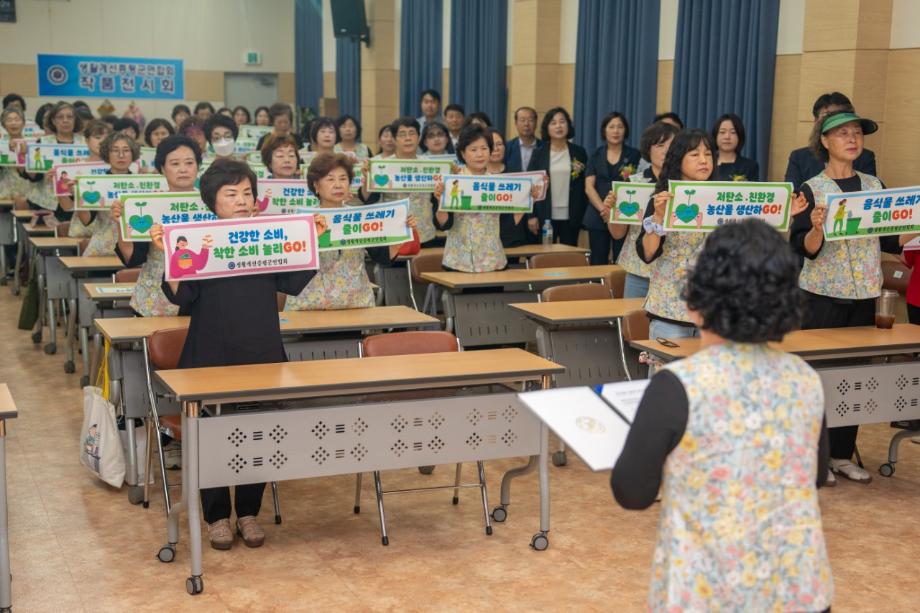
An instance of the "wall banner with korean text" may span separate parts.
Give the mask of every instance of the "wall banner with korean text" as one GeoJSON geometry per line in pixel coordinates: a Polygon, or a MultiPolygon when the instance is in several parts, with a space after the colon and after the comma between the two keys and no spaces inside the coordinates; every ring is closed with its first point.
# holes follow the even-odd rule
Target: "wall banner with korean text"
{"type": "Polygon", "coordinates": [[[74,192],[74,209],[79,210],[98,210],[111,208],[113,202],[123,195],[166,191],[168,187],[165,176],[148,174],[146,175],[109,175],[77,176],[74,192]]]}
{"type": "Polygon", "coordinates": [[[649,201],[655,191],[655,183],[639,183],[619,181],[614,181],[611,188],[614,193],[615,202],[611,210],[610,223],[615,224],[624,224],[641,225],[649,201]]]}
{"type": "Polygon", "coordinates": [[[28,143],[27,147],[25,168],[27,171],[44,173],[49,171],[56,165],[74,163],[82,161],[89,157],[90,152],[87,146],[83,144],[28,143]]]}
{"type": "Polygon", "coordinates": [[[223,219],[207,222],[165,225],[163,239],[166,277],[167,281],[189,280],[305,270],[315,270],[319,263],[315,223],[312,215],[292,215],[288,216],[258,217],[239,219],[223,219]]]}
{"type": "Polygon", "coordinates": [[[394,159],[369,159],[368,164],[368,172],[367,183],[369,192],[394,193],[433,192],[436,180],[450,173],[452,168],[451,162],[445,161],[425,159],[404,160],[394,159]]]}
{"type": "Polygon", "coordinates": [[[669,231],[709,232],[724,224],[752,218],[760,219],[781,231],[789,229],[793,187],[791,183],[749,182],[669,181],[669,191],[675,196],[667,205],[664,227],[669,231]]]}
{"type": "Polygon", "coordinates": [[[306,180],[290,179],[265,179],[258,181],[258,193],[256,199],[256,203],[259,214],[264,216],[277,215],[288,215],[298,213],[297,209],[319,207],[319,199],[308,189],[306,180]]]}
{"type": "Polygon", "coordinates": [[[439,207],[440,211],[459,213],[524,213],[531,212],[533,207],[533,199],[531,194],[532,180],[528,178],[508,178],[504,175],[445,175],[443,179],[443,190],[439,207]]]}
{"type": "Polygon", "coordinates": [[[827,211],[824,228],[825,239],[829,241],[920,232],[920,186],[872,191],[826,194],[827,211]]]}
{"type": "Polygon", "coordinates": [[[400,244],[412,240],[412,231],[406,224],[409,213],[409,199],[382,204],[351,207],[301,209],[300,213],[310,213],[322,218],[322,222],[317,222],[321,232],[318,241],[319,251],[386,246],[400,244]]]}
{"type": "Polygon", "coordinates": [[[151,240],[149,232],[154,224],[166,225],[181,223],[191,223],[216,220],[217,218],[202,201],[198,192],[164,192],[145,194],[131,194],[122,196],[123,212],[119,221],[122,239],[131,242],[147,242],[151,240]]]}
{"type": "Polygon", "coordinates": [[[184,73],[182,60],[70,55],[37,54],[38,96],[63,97],[98,97],[144,99],[184,99],[184,73]]]}
{"type": "Polygon", "coordinates": [[[68,188],[69,182],[75,180],[75,176],[98,175],[104,175],[110,168],[109,164],[102,162],[81,162],[83,163],[65,164],[58,164],[53,167],[55,186],[55,191],[57,196],[71,196],[73,192],[73,187],[68,188]]]}

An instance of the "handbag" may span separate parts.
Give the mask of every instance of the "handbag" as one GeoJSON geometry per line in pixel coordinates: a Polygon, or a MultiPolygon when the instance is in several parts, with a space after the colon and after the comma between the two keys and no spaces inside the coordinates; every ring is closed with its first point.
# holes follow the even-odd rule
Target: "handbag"
{"type": "Polygon", "coordinates": [[[107,484],[117,488],[123,484],[126,471],[124,452],[118,431],[115,414],[115,406],[108,400],[109,390],[108,359],[109,345],[106,341],[104,354],[95,385],[83,387],[84,401],[84,418],[80,433],[80,462],[92,473],[107,484]]]}

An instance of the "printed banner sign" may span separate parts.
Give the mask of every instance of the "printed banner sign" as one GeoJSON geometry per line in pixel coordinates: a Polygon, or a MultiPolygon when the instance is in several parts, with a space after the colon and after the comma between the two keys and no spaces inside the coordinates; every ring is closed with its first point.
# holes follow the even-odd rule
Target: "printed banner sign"
{"type": "Polygon", "coordinates": [[[500,177],[523,178],[529,178],[533,184],[539,186],[541,190],[537,197],[534,198],[535,201],[541,201],[545,199],[548,186],[547,175],[545,171],[539,170],[541,171],[535,171],[508,173],[503,173],[500,177]]]}
{"type": "Polygon", "coordinates": [[[319,251],[386,246],[400,244],[412,240],[412,231],[406,224],[409,213],[409,200],[405,199],[389,203],[332,209],[311,208],[298,210],[299,213],[309,213],[324,218],[326,230],[318,237],[319,251]]]}
{"type": "Polygon", "coordinates": [[[872,191],[828,194],[826,198],[827,212],[825,223],[825,237],[828,241],[920,232],[920,186],[872,191]]]}
{"type": "MultiPolygon", "coordinates": [[[[45,134],[44,130],[33,121],[28,119],[22,129],[22,136],[27,138],[32,137],[38,137],[45,134]]],[[[7,140],[7,131],[0,125],[0,138],[7,140]]]]}
{"type": "Polygon", "coordinates": [[[289,215],[297,213],[298,209],[319,207],[319,200],[309,191],[306,181],[294,179],[267,179],[258,181],[258,191],[256,202],[260,215],[266,216],[277,215],[289,215]]]}
{"type": "Polygon", "coordinates": [[[167,191],[168,187],[165,177],[158,175],[111,175],[81,176],[77,175],[74,197],[74,209],[79,210],[98,210],[111,208],[113,202],[125,194],[132,194],[167,191]]]}
{"type": "Polygon", "coordinates": [[[27,159],[27,141],[24,139],[15,139],[11,141],[5,139],[0,141],[0,167],[5,166],[9,166],[24,167],[27,159]]]}
{"type": "Polygon", "coordinates": [[[789,226],[793,188],[791,183],[686,181],[669,181],[669,190],[675,196],[667,205],[664,228],[671,231],[709,232],[726,223],[741,221],[750,218],[758,218],[781,231],[787,230],[789,226]]]}
{"type": "Polygon", "coordinates": [[[38,54],[37,60],[39,96],[59,97],[98,97],[144,99],[184,99],[184,73],[182,60],[69,55],[38,54]]]}
{"type": "Polygon", "coordinates": [[[638,183],[618,181],[614,181],[611,188],[614,193],[615,203],[611,211],[610,223],[641,225],[647,205],[655,190],[655,184],[649,183],[638,183]]]}
{"type": "Polygon", "coordinates": [[[452,166],[451,162],[425,159],[406,160],[392,159],[369,159],[368,164],[368,191],[385,193],[402,192],[433,192],[436,180],[451,172],[452,166]]]}
{"type": "Polygon", "coordinates": [[[26,170],[32,172],[48,172],[57,164],[67,164],[79,162],[89,157],[90,153],[88,147],[83,144],[28,143],[26,154],[26,170]]]}
{"type": "Polygon", "coordinates": [[[131,164],[130,168],[133,173],[151,173],[155,172],[155,162],[156,148],[150,147],[140,147],[140,158],[131,164]]]}
{"type": "Polygon", "coordinates": [[[443,177],[443,190],[438,210],[457,213],[521,213],[532,212],[533,200],[531,195],[532,183],[531,179],[517,178],[508,178],[504,175],[448,175],[443,177]]]}
{"type": "MultiPolygon", "coordinates": [[[[265,165],[260,162],[254,162],[250,160],[247,160],[247,164],[253,171],[260,181],[269,177],[270,173],[269,169],[265,165]]],[[[199,168],[198,177],[199,179],[211,165],[214,160],[209,160],[207,161],[203,161],[199,168]]]]}
{"type": "Polygon", "coordinates": [[[257,217],[242,219],[223,219],[214,221],[164,226],[164,249],[166,281],[226,277],[316,269],[319,263],[315,223],[312,215],[293,215],[281,217],[257,217]]]}
{"type": "Polygon", "coordinates": [[[235,153],[240,154],[244,154],[252,152],[258,153],[257,149],[258,141],[258,137],[241,137],[236,139],[235,144],[235,153]]]}
{"type": "Polygon", "coordinates": [[[102,162],[82,162],[84,163],[64,164],[58,164],[53,167],[55,186],[55,192],[57,196],[71,196],[73,191],[66,186],[66,181],[73,181],[76,176],[99,175],[104,175],[110,168],[109,164],[102,162]]]}
{"type": "Polygon", "coordinates": [[[239,137],[246,139],[255,139],[256,141],[264,135],[273,132],[273,126],[261,126],[250,124],[245,124],[240,126],[239,127],[239,137]]]}
{"type": "Polygon", "coordinates": [[[166,193],[130,194],[122,196],[123,212],[119,221],[123,240],[131,242],[147,242],[151,241],[149,231],[154,224],[167,225],[181,223],[190,223],[216,220],[217,218],[202,201],[198,192],[164,192],[166,193]]]}

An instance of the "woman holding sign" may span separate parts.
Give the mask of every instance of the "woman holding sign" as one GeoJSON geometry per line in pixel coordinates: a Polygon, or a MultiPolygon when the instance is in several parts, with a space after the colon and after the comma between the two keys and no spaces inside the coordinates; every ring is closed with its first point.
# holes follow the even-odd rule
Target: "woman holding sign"
{"type": "MultiPolygon", "coordinates": [[[[189,332],[179,361],[179,368],[188,368],[285,362],[287,358],[282,343],[276,296],[278,292],[296,296],[313,277],[313,270],[282,273],[250,275],[201,280],[164,281],[161,288],[169,300],[190,314],[189,332]]],[[[217,160],[200,178],[201,199],[219,219],[245,219],[256,215],[257,176],[245,163],[232,160],[217,160]]],[[[200,496],[211,545],[215,549],[230,549],[235,537],[229,519],[232,511],[229,487],[201,489],[200,496]]],[[[265,483],[239,485],[235,489],[236,527],[247,547],[260,547],[266,535],[257,520],[265,483]]],[[[151,238],[157,248],[163,250],[163,227],[157,224],[151,228],[151,238]]]]}
{"type": "MultiPolygon", "coordinates": [[[[14,166],[5,166],[0,169],[0,197],[13,199],[15,209],[27,209],[27,198],[30,192],[31,184],[27,177],[23,174],[22,169],[14,166]]],[[[8,106],[0,115],[0,124],[7,133],[8,141],[4,145],[9,147],[9,155],[18,155],[20,145],[24,156],[25,150],[25,141],[23,135],[26,119],[23,111],[16,106],[8,106]]]]}
{"type": "Polygon", "coordinates": [[[296,141],[291,135],[286,136],[270,136],[264,144],[260,152],[262,162],[269,169],[271,179],[300,179],[300,167],[301,161],[296,141]]]}
{"type": "MultiPolygon", "coordinates": [[[[532,213],[521,216],[510,213],[501,213],[500,218],[500,235],[502,244],[505,248],[537,243],[539,239],[539,228],[538,221],[532,213]]],[[[503,174],[507,170],[504,159],[505,153],[505,145],[504,138],[500,131],[494,128],[488,128],[493,140],[493,148],[487,168],[489,174],[503,174]]]]}
{"type": "MultiPolygon", "coordinates": [[[[624,298],[644,298],[648,293],[650,266],[639,257],[636,244],[642,226],[635,224],[608,224],[609,233],[614,240],[625,239],[616,262],[627,271],[624,287],[624,298]]],[[[640,150],[642,158],[650,162],[650,166],[642,172],[631,175],[629,181],[635,183],[657,183],[668,150],[678,130],[671,124],[663,122],[656,122],[645,129],[640,140],[640,150]]],[[[610,211],[617,205],[615,193],[611,190],[604,199],[604,212],[602,216],[609,219],[610,211]]],[[[635,203],[625,203],[625,206],[642,206],[635,203]]]]}
{"type": "MultiPolygon", "coordinates": [[[[829,194],[885,189],[879,178],[853,170],[854,161],[863,153],[864,135],[876,132],[878,127],[874,121],[862,118],[849,111],[834,111],[816,123],[810,140],[813,153],[826,164],[824,171],[804,183],[801,194],[807,202],[805,210],[794,218],[789,238],[794,250],[805,258],[799,284],[806,294],[807,308],[803,325],[805,329],[874,325],[875,300],[880,294],[882,285],[881,252],[900,253],[902,245],[913,237],[907,235],[845,239],[825,242],[825,223],[829,214],[826,199],[829,194]]],[[[858,426],[830,428],[831,456],[831,472],[858,483],[870,483],[871,475],[850,460],[855,450],[858,426]]],[[[836,481],[831,473],[828,484],[836,481]]]]}
{"type": "MultiPolygon", "coordinates": [[[[83,127],[83,121],[71,104],[66,102],[59,102],[50,108],[43,118],[46,135],[41,137],[39,142],[49,144],[83,144],[84,140],[80,132],[83,127]]],[[[31,191],[28,197],[29,207],[34,210],[50,210],[55,212],[55,217],[62,222],[71,219],[72,213],[60,207],[54,183],[53,173],[27,173],[28,178],[33,182],[31,191]]]]}
{"type": "MultiPolygon", "coordinates": [[[[90,154],[85,162],[104,162],[101,153],[101,144],[113,131],[111,125],[101,120],[91,120],[87,125],[84,131],[84,137],[90,154]]],[[[94,229],[94,223],[84,224],[80,215],[75,215],[71,218],[68,230],[69,237],[85,238],[92,236],[94,229]]],[[[59,196],[59,204],[62,209],[68,211],[73,209],[73,196],[59,196]]],[[[72,194],[75,183],[74,179],[63,179],[63,187],[72,194]]]]}
{"type": "MultiPolygon", "coordinates": [[[[327,310],[371,307],[375,305],[375,298],[365,263],[366,255],[377,264],[388,265],[397,256],[400,245],[345,249],[327,249],[320,252],[320,267],[315,276],[299,295],[286,299],[285,311],[306,310],[327,310]]],[[[330,214],[336,211],[361,213],[361,207],[348,207],[344,204],[351,198],[350,188],[353,177],[353,161],[343,154],[322,153],[316,156],[310,165],[307,174],[308,187],[319,199],[321,209],[329,209],[330,214]]],[[[415,219],[409,214],[406,224],[411,228],[415,228],[415,219]]],[[[321,232],[319,242],[321,250],[328,239],[321,232]]]]}
{"type": "MultiPolygon", "coordinates": [[[[823,531],[817,491],[827,476],[828,452],[822,384],[818,374],[800,358],[769,346],[800,325],[805,304],[797,286],[798,262],[778,231],[759,219],[723,225],[710,234],[681,292],[691,320],[700,328],[701,350],[686,359],[672,362],[652,378],[639,405],[623,449],[611,474],[611,485],[616,501],[626,509],[645,509],[653,504],[661,488],[661,508],[648,603],[650,611],[825,611],[831,606],[833,584],[823,531]]],[[[684,147],[680,135],[672,148],[684,147]]]]}
{"type": "MultiPolygon", "coordinates": [[[[115,251],[127,268],[141,268],[130,302],[131,308],[139,315],[145,317],[187,315],[167,299],[161,288],[164,272],[164,254],[157,246],[149,242],[133,242],[125,241],[119,236],[115,251]]],[[[170,192],[193,192],[201,160],[201,153],[195,141],[185,136],[173,135],[162,140],[158,146],[154,162],[155,169],[165,177],[170,192]]],[[[117,227],[123,212],[122,204],[120,200],[113,204],[111,212],[112,221],[117,227]]]]}

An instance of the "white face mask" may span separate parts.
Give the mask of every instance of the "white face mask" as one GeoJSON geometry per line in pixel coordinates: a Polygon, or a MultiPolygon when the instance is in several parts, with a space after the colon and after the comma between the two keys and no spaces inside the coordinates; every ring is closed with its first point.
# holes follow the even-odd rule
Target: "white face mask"
{"type": "Polygon", "coordinates": [[[234,153],[235,149],[235,140],[231,139],[220,139],[212,143],[212,146],[216,155],[222,157],[228,156],[234,153]]]}

